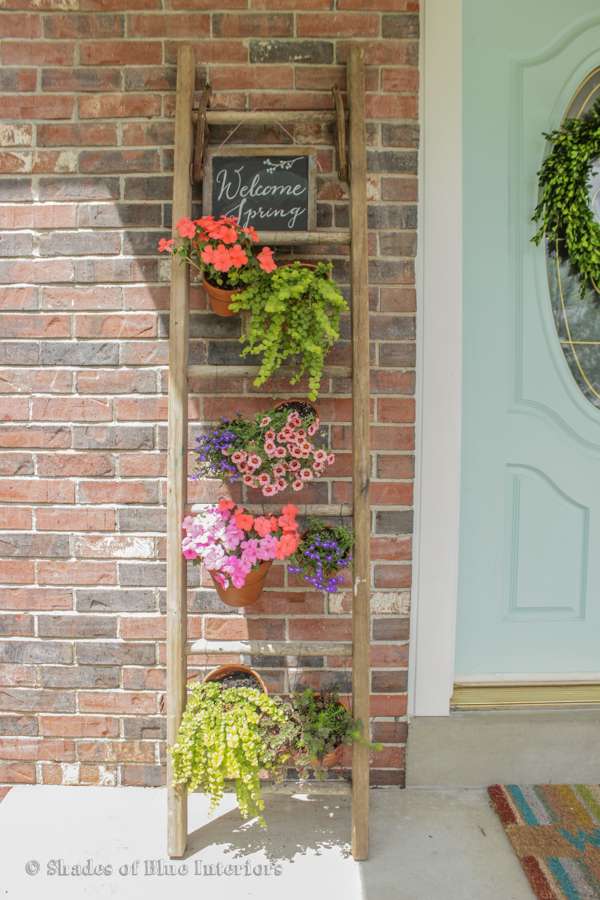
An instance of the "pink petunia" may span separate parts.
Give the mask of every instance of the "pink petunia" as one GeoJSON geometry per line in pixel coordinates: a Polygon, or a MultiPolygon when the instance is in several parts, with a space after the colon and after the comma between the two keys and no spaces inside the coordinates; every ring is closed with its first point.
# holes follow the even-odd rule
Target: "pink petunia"
{"type": "Polygon", "coordinates": [[[292,483],[292,487],[294,491],[298,491],[302,490],[304,486],[304,482],[303,481],[299,479],[295,479],[292,483]]]}
{"type": "Polygon", "coordinates": [[[313,476],[313,472],[308,468],[303,468],[300,472],[300,478],[305,481],[312,480],[313,476]]]}
{"type": "Polygon", "coordinates": [[[260,421],[260,427],[266,427],[270,424],[271,420],[272,419],[268,416],[263,416],[263,417],[260,421]]]}

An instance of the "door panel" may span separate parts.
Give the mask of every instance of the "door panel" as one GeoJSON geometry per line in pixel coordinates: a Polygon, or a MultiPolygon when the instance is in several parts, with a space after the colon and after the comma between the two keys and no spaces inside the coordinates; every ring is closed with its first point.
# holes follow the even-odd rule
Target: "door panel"
{"type": "MultiPolygon", "coordinates": [[[[456,677],[600,673],[600,554],[594,552],[600,537],[600,412],[583,395],[563,353],[554,321],[544,248],[529,243],[534,228],[530,220],[537,198],[537,173],[546,150],[543,133],[558,127],[580,85],[600,64],[600,16],[596,0],[526,0],[465,0],[463,28],[464,56],[463,122],[464,178],[463,465],[461,489],[461,549],[456,661],[456,677]]],[[[597,322],[588,326],[600,332],[600,311],[597,322]]]]}

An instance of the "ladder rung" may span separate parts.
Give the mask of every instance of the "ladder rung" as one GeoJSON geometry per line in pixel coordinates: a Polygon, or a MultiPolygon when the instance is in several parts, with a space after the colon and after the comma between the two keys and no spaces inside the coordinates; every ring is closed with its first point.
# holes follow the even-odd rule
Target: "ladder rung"
{"type": "MultiPolygon", "coordinates": [[[[246,365],[238,366],[199,364],[193,364],[188,366],[188,377],[199,376],[214,376],[253,377],[257,375],[259,371],[259,366],[246,365]]],[[[352,371],[350,366],[341,366],[333,365],[331,366],[325,366],[323,372],[324,376],[339,377],[351,377],[352,371]]],[[[278,374],[293,374],[296,369],[283,367],[278,370],[278,374]]]]}
{"type": "MultiPolygon", "coordinates": [[[[305,515],[324,517],[348,517],[352,516],[352,506],[346,503],[338,504],[316,504],[297,502],[300,517],[305,515]]],[[[281,504],[261,502],[252,503],[249,501],[245,501],[249,505],[259,506],[266,513],[278,513],[281,509],[281,504]]],[[[200,512],[208,506],[213,505],[210,503],[195,503],[191,505],[191,512],[200,512]]]]}
{"type": "Polygon", "coordinates": [[[349,229],[343,229],[341,230],[289,231],[274,231],[270,232],[266,231],[262,232],[265,238],[261,238],[261,243],[275,246],[317,244],[350,244],[351,240],[351,234],[349,229]]]}
{"type": "Polygon", "coordinates": [[[201,639],[188,642],[187,648],[189,654],[247,654],[258,656],[301,656],[332,655],[350,657],[352,653],[352,646],[350,642],[319,641],[263,641],[259,640],[237,641],[224,641],[201,639]]]}
{"type": "MultiPolygon", "coordinates": [[[[207,123],[215,125],[258,124],[296,123],[317,122],[328,124],[336,121],[336,110],[326,109],[324,110],[283,110],[279,111],[265,110],[246,111],[226,110],[208,110],[206,114],[207,123]]],[[[195,109],[192,113],[193,122],[197,119],[198,114],[195,109]]]]}

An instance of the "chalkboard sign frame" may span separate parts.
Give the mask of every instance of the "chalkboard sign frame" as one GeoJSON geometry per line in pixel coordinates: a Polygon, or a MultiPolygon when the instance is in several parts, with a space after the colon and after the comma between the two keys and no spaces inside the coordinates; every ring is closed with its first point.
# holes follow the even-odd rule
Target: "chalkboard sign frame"
{"type": "MultiPolygon", "coordinates": [[[[308,157],[308,173],[307,230],[311,231],[316,229],[316,148],[308,146],[284,146],[265,146],[243,147],[236,146],[217,148],[207,148],[206,154],[203,187],[203,214],[212,215],[213,164],[215,159],[226,157],[247,157],[255,159],[260,159],[272,156],[285,157],[308,157]]],[[[295,229],[287,229],[281,225],[269,229],[264,225],[257,225],[260,234],[288,231],[293,234],[295,229]]]]}

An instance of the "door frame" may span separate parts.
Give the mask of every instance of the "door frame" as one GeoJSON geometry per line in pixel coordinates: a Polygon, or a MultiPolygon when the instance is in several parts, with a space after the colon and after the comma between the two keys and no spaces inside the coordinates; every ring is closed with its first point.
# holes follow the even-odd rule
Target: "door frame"
{"type": "Polygon", "coordinates": [[[422,13],[420,115],[422,125],[419,164],[419,212],[420,234],[417,270],[417,388],[415,548],[410,646],[409,687],[409,715],[440,716],[449,715],[455,668],[455,645],[458,580],[461,459],[462,345],[462,0],[424,0],[422,13]]]}

